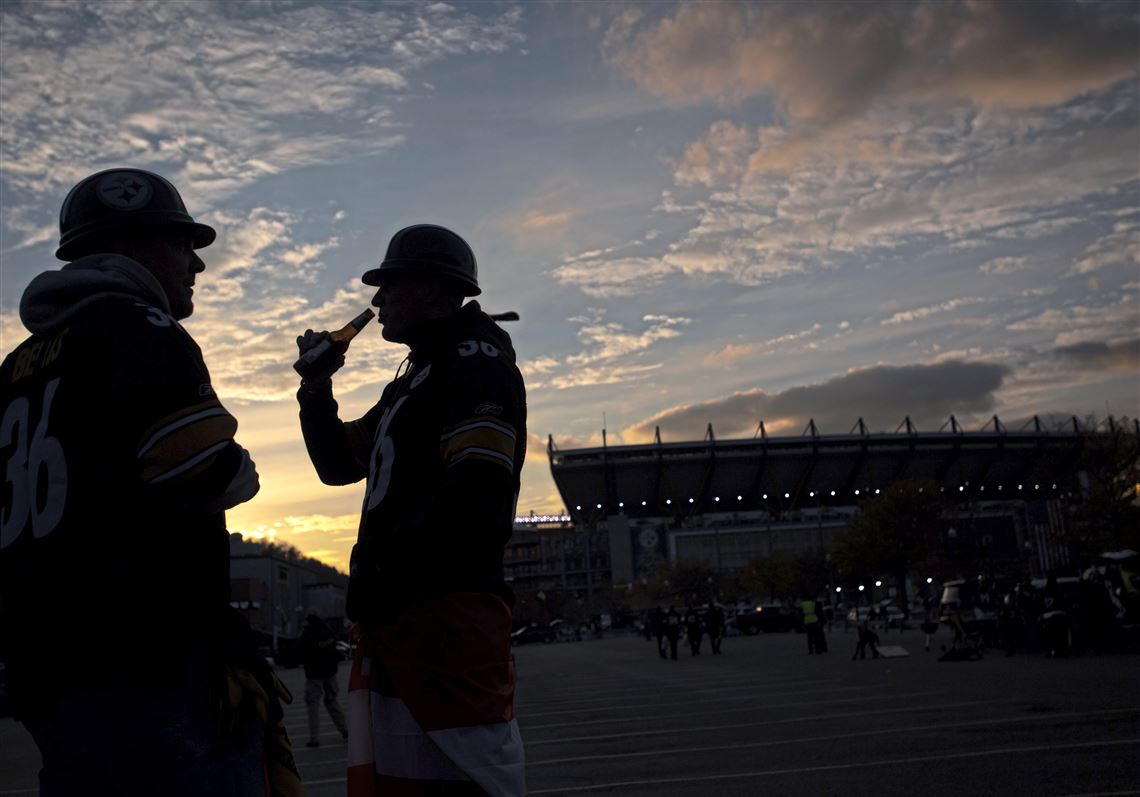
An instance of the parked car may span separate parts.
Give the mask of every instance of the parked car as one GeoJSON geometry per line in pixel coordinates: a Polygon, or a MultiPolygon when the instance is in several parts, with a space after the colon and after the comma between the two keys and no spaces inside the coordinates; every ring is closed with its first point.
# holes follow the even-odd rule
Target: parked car
{"type": "Polygon", "coordinates": [[[511,633],[511,645],[518,645],[537,642],[549,643],[556,639],[558,633],[557,628],[550,625],[532,623],[523,626],[511,633]]]}
{"type": "Polygon", "coordinates": [[[886,627],[901,628],[906,618],[904,611],[894,603],[889,601],[882,601],[878,607],[879,619],[886,627]]]}
{"type": "Polygon", "coordinates": [[[797,609],[779,604],[770,603],[754,605],[752,611],[741,611],[734,617],[736,626],[744,635],[756,635],[762,631],[766,633],[791,631],[802,625],[802,619],[797,609]]]}
{"type": "Polygon", "coordinates": [[[871,610],[875,608],[875,622],[880,623],[885,627],[901,628],[906,615],[899,607],[888,599],[877,604],[852,607],[847,614],[847,620],[857,624],[869,619],[871,610]]]}

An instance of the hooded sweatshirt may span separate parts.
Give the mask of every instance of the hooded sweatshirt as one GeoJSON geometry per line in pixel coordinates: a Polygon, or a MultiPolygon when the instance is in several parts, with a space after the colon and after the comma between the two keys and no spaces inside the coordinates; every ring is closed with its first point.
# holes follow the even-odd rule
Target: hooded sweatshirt
{"type": "Polygon", "coordinates": [[[355,621],[383,622],[426,598],[452,592],[489,592],[511,601],[502,573],[502,548],[510,538],[526,444],[526,395],[509,335],[474,303],[470,302],[452,316],[424,323],[413,335],[407,370],[386,386],[378,403],[359,420],[341,423],[328,381],[301,386],[301,424],[308,451],[320,478],[327,484],[348,484],[367,478],[357,542],[352,552],[347,613],[355,621]]]}
{"type": "Polygon", "coordinates": [[[22,296],[20,316],[31,333],[0,365],[0,455],[11,485],[0,520],[0,639],[19,710],[41,708],[74,667],[69,649],[79,649],[91,681],[177,671],[178,657],[208,637],[228,603],[228,548],[223,509],[250,498],[257,488],[256,474],[246,452],[232,440],[237,423],[215,397],[199,348],[174,318],[158,281],[141,264],[117,255],[92,255],[35,277],[22,296]],[[135,662],[143,649],[175,666],[138,669],[135,662]]]}

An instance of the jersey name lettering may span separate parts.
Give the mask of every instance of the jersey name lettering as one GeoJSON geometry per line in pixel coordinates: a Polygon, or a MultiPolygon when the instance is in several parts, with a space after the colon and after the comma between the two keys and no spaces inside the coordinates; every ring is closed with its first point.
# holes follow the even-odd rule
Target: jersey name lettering
{"type": "Polygon", "coordinates": [[[12,379],[13,383],[33,374],[37,368],[47,366],[56,360],[62,351],[64,337],[70,328],[64,328],[53,336],[50,340],[36,342],[27,346],[18,354],[13,368],[12,379]]]}

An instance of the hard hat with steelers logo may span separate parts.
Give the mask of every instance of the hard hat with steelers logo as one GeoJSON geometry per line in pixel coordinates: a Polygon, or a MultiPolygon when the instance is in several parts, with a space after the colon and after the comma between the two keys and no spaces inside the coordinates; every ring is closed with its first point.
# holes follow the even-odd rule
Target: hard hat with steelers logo
{"type": "Polygon", "coordinates": [[[430,224],[417,224],[402,229],[395,233],[389,243],[384,259],[378,267],[366,271],[361,278],[366,285],[377,286],[385,273],[406,272],[422,274],[435,273],[448,278],[467,296],[477,296],[482,292],[478,284],[476,259],[471,248],[462,237],[446,228],[430,224]]]}
{"type": "Polygon", "coordinates": [[[60,212],[60,243],[55,256],[61,260],[70,261],[90,252],[88,246],[95,240],[108,234],[131,228],[154,228],[168,226],[186,227],[192,232],[194,249],[206,247],[214,241],[216,233],[212,227],[194,221],[175,187],[166,179],[154,173],[138,169],[120,168],[98,172],[80,181],[66,196],[60,212]]]}

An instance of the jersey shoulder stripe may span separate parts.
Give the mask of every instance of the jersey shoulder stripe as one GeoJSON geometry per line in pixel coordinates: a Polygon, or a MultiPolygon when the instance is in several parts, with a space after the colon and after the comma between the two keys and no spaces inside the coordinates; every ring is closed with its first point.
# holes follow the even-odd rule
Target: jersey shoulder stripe
{"type": "Polygon", "coordinates": [[[180,429],[208,418],[230,415],[218,401],[210,401],[180,410],[164,418],[148,430],[145,441],[138,450],[138,457],[142,457],[160,441],[180,429]]]}
{"type": "Polygon", "coordinates": [[[178,410],[151,427],[137,453],[143,481],[153,484],[191,476],[198,466],[206,466],[211,458],[232,442],[237,429],[237,422],[215,399],[178,410]]]}
{"type": "Polygon", "coordinates": [[[461,425],[458,429],[442,434],[440,446],[440,455],[445,465],[451,465],[463,455],[472,451],[489,452],[504,460],[508,467],[513,467],[516,439],[514,428],[506,424],[481,421],[461,425]]]}
{"type": "Polygon", "coordinates": [[[487,462],[504,467],[509,472],[514,473],[514,461],[512,457],[492,449],[471,446],[456,452],[449,460],[447,465],[452,466],[467,460],[475,460],[487,462]]]}
{"type": "Polygon", "coordinates": [[[485,416],[468,419],[445,429],[441,435],[441,441],[445,441],[453,437],[473,430],[486,429],[498,432],[513,440],[516,436],[516,431],[514,426],[498,419],[485,416]]]}
{"type": "Polygon", "coordinates": [[[145,480],[152,484],[158,484],[183,477],[187,477],[208,464],[208,461],[223,450],[230,444],[231,440],[224,440],[204,450],[199,452],[183,462],[151,478],[145,480]]]}

